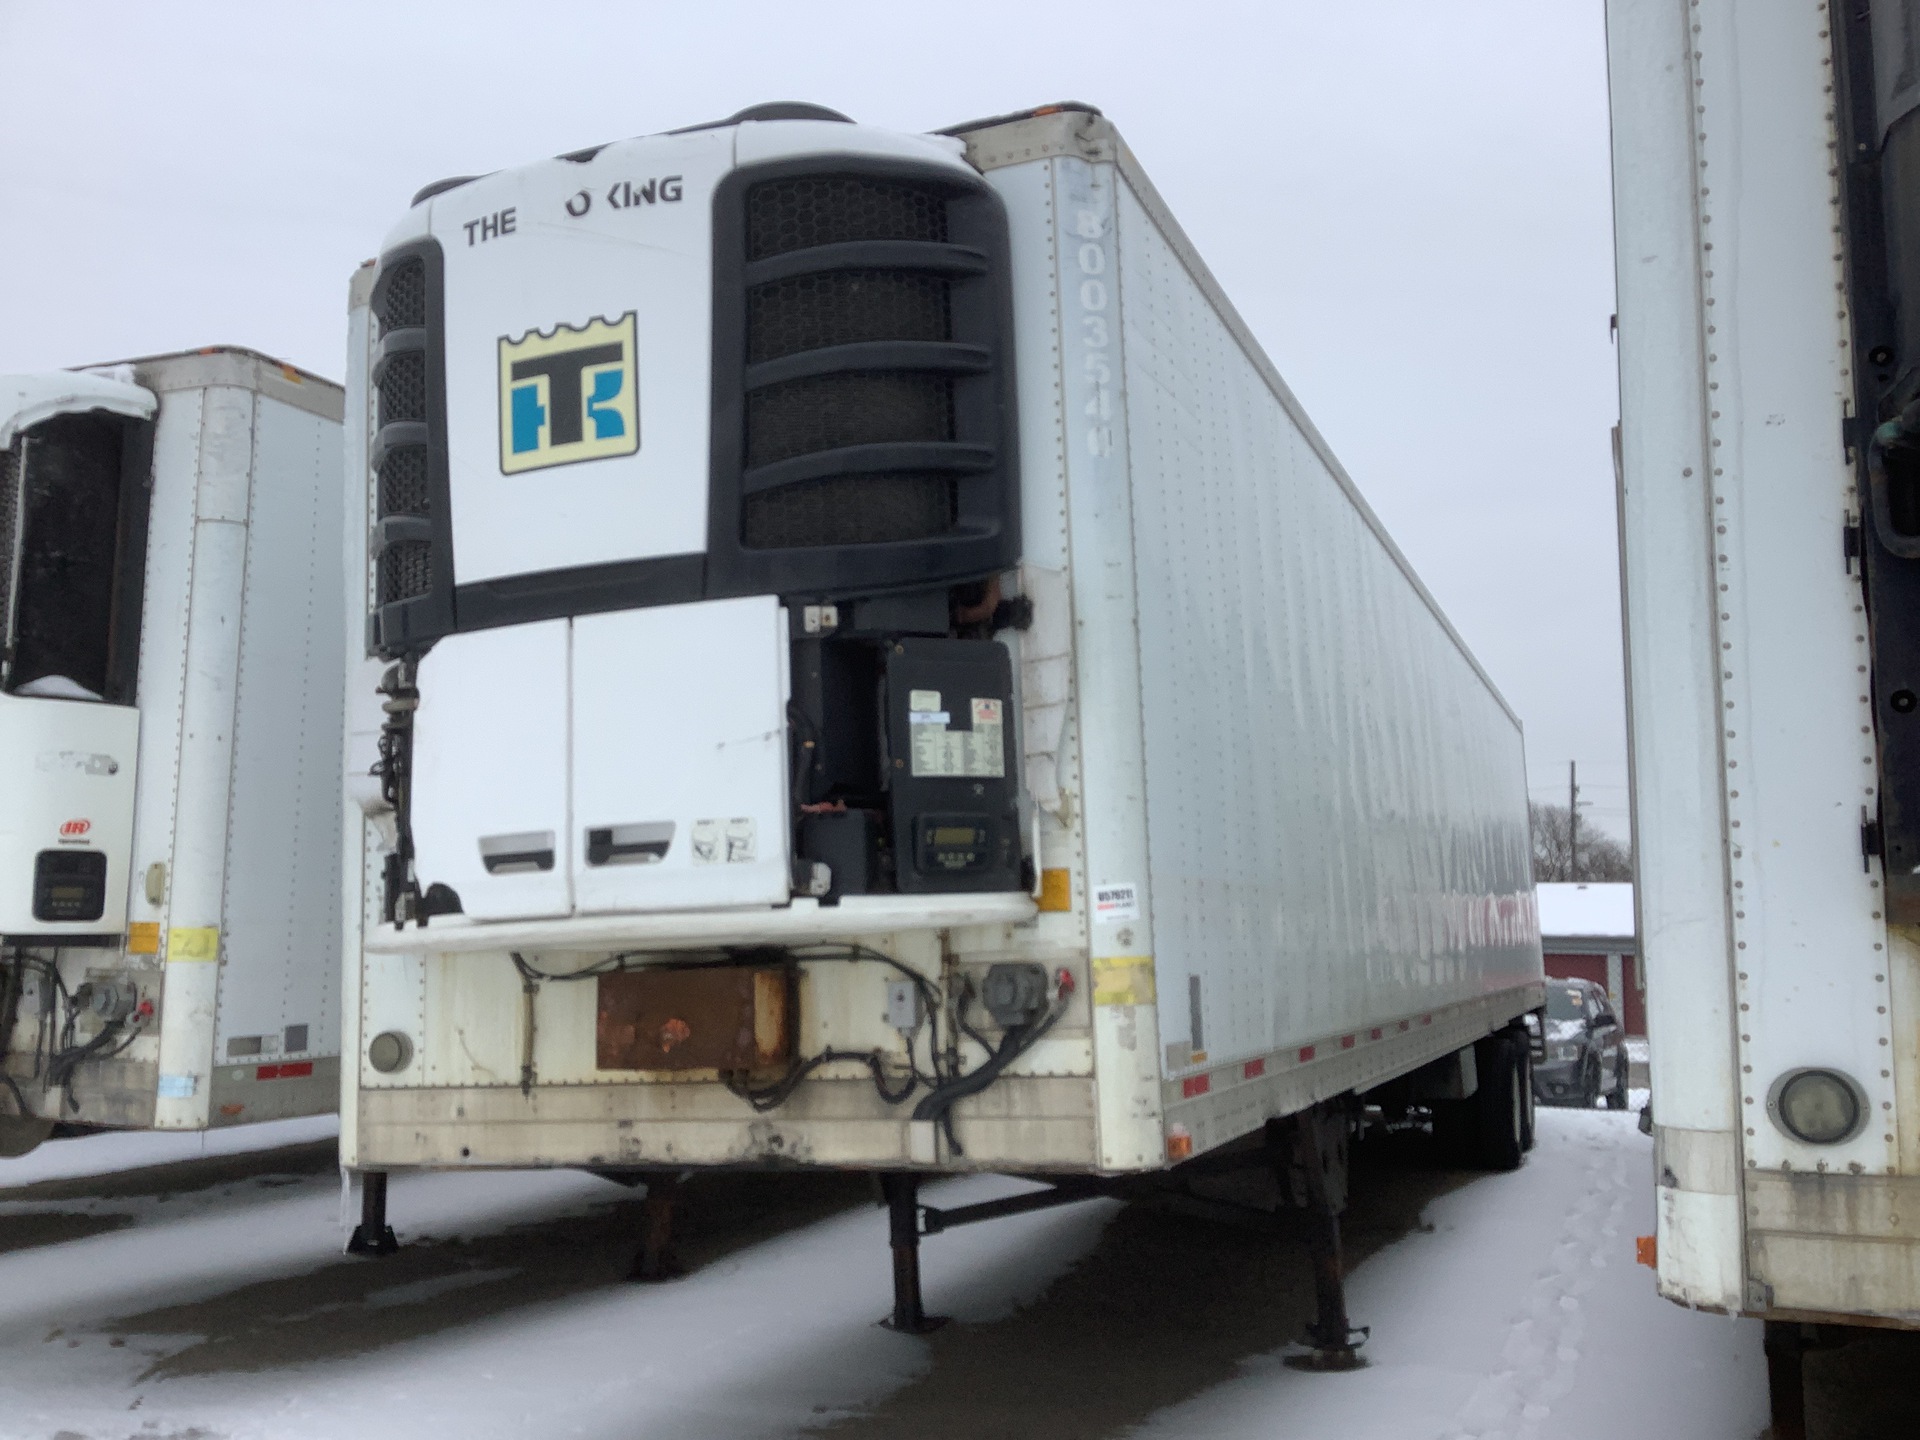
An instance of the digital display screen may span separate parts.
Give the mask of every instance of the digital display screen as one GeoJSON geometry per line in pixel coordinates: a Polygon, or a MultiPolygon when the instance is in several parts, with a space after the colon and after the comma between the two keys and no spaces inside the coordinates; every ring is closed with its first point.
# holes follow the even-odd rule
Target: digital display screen
{"type": "Polygon", "coordinates": [[[969,826],[935,826],[931,833],[931,843],[943,846],[959,846],[977,844],[983,836],[977,828],[969,826]]]}
{"type": "Polygon", "coordinates": [[[40,852],[35,859],[32,914],[36,920],[63,923],[97,920],[104,914],[107,862],[106,854],[93,850],[55,849],[40,852]]]}

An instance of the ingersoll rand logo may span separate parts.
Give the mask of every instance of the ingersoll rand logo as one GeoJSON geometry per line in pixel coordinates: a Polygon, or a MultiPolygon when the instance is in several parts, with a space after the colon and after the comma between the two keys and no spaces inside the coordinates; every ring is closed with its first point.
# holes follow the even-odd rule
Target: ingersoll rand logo
{"type": "Polygon", "coordinates": [[[59,838],[63,841],[81,841],[88,835],[91,829],[91,820],[83,818],[74,818],[63,822],[59,827],[59,838]]]}
{"type": "Polygon", "coordinates": [[[635,453],[639,448],[634,312],[615,320],[596,318],[579,327],[560,323],[549,331],[531,331],[517,339],[499,339],[501,470],[506,474],[635,453]]]}

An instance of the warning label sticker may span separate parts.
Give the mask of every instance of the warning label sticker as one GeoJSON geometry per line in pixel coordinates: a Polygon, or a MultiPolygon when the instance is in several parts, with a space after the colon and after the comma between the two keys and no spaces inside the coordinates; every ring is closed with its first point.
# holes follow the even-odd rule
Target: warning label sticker
{"type": "Polygon", "coordinates": [[[1136,884],[1131,883],[1119,884],[1110,883],[1093,887],[1094,920],[1108,922],[1134,922],[1140,920],[1140,909],[1136,884]]]}
{"type": "Polygon", "coordinates": [[[757,824],[752,817],[724,819],[716,818],[696,819],[692,827],[690,847],[692,862],[697,865],[753,863],[757,856],[757,824]]]}
{"type": "MultiPolygon", "coordinates": [[[[1002,778],[1005,774],[1003,702],[996,698],[972,698],[971,707],[972,730],[965,731],[950,729],[950,717],[945,711],[911,712],[911,774],[916,778],[1002,778]]],[[[924,692],[913,692],[916,701],[924,692]]]]}

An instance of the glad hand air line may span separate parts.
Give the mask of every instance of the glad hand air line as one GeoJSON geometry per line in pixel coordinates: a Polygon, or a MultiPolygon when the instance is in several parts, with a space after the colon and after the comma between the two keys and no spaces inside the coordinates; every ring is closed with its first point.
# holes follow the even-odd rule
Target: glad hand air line
{"type": "Polygon", "coordinates": [[[1487,1109],[1518,1163],[1526,1093],[1519,1017],[1542,1003],[1519,726],[1321,442],[1108,122],[1076,105],[921,136],[869,129],[812,106],[780,106],[428,188],[353,283],[352,411],[373,419],[347,522],[370,539],[364,647],[351,676],[346,769],[366,822],[349,828],[348,885],[362,897],[350,959],[346,1162],[358,1168],[566,1165],[657,1173],[707,1165],[857,1165],[884,1171],[910,1219],[912,1175],[962,1170],[1151,1175],[1303,1112],[1339,1115],[1359,1091],[1487,1109]]]}

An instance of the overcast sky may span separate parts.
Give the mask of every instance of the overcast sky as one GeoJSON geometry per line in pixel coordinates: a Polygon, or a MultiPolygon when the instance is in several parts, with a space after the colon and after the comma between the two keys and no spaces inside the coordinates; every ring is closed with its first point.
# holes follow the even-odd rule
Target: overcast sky
{"type": "Polygon", "coordinates": [[[1071,97],[1098,105],[1115,121],[1294,390],[1525,723],[1534,794],[1564,802],[1568,760],[1578,759],[1592,818],[1624,835],[1627,801],[1610,431],[1616,409],[1604,45],[1600,0],[1269,0],[1262,4],[876,3],[673,3],[418,3],[0,0],[1,371],[62,367],[219,342],[251,346],[336,379],[343,374],[345,282],[424,182],[713,118],[771,98],[816,100],[874,125],[920,130],[1071,97]]]}

